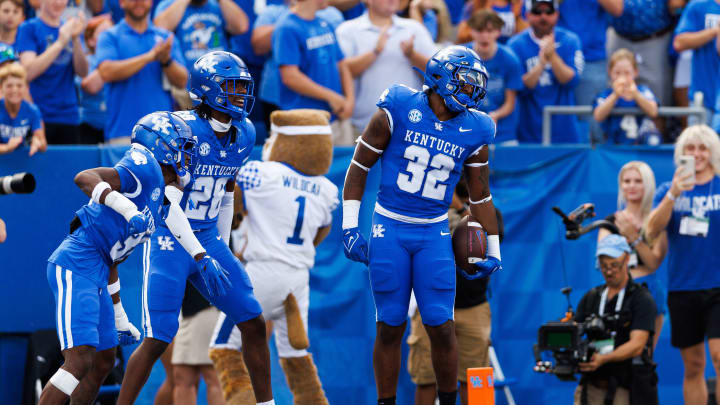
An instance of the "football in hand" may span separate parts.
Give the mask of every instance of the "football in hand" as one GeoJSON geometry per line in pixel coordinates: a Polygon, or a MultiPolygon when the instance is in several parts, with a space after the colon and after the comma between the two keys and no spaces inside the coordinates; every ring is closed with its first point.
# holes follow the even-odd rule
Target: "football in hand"
{"type": "Polygon", "coordinates": [[[456,265],[467,273],[472,274],[476,273],[475,263],[486,258],[487,250],[487,236],[485,230],[476,219],[471,216],[465,216],[458,224],[452,235],[452,242],[456,265]]]}

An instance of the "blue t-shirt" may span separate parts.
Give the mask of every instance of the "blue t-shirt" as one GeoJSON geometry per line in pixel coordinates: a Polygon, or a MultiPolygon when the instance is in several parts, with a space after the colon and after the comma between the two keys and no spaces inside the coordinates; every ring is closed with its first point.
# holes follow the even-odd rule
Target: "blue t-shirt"
{"type": "MultiPolygon", "coordinates": [[[[258,95],[260,99],[266,102],[277,106],[280,105],[280,86],[281,80],[279,71],[274,59],[270,57],[267,60],[263,68],[261,79],[259,86],[258,95]]],[[[258,17],[253,28],[269,25],[273,25],[284,15],[290,12],[286,5],[269,5],[258,17]]],[[[316,15],[331,24],[333,31],[344,21],[341,12],[335,8],[329,6],[324,9],[317,11],[316,15]]]]}
{"type": "MultiPolygon", "coordinates": [[[[518,91],[523,89],[522,74],[519,60],[510,48],[499,43],[496,54],[491,59],[483,61],[489,75],[487,86],[487,94],[478,106],[478,110],[488,113],[496,110],[504,104],[505,100],[505,90],[508,89],[518,91]]],[[[498,121],[497,126],[497,133],[495,137],[495,143],[500,143],[517,139],[518,110],[516,107],[512,113],[498,121]]]]}
{"type": "MultiPolygon", "coordinates": [[[[630,114],[625,116],[611,115],[601,122],[601,126],[606,136],[609,143],[618,144],[646,144],[648,139],[645,135],[647,132],[655,128],[651,120],[645,115],[634,115],[630,114]]],[[[622,98],[618,98],[615,108],[638,108],[636,100],[626,100],[622,98]]],[[[610,87],[597,95],[593,102],[593,110],[608,97],[613,91],[610,87]]],[[[652,91],[645,85],[637,85],[638,90],[644,98],[657,102],[656,98],[652,91]]]]}
{"type": "MultiPolygon", "coordinates": [[[[295,65],[313,81],[340,94],[343,94],[340,77],[340,73],[337,65],[344,57],[336,39],[332,25],[320,17],[307,21],[292,13],[288,13],[279,19],[272,35],[273,53],[273,58],[278,66],[289,65],[295,65]]],[[[311,108],[331,111],[329,104],[325,101],[298,94],[280,82],[281,109],[311,108]]]]}
{"type": "MultiPolygon", "coordinates": [[[[228,51],[228,43],[224,18],[217,0],[206,0],[202,5],[198,6],[191,2],[187,7],[183,16],[175,30],[175,37],[179,41],[188,70],[190,71],[195,61],[204,54],[213,51],[228,51]]],[[[162,0],[158,5],[155,11],[156,17],[170,6],[176,0],[162,0]]]]}
{"type": "MultiPolygon", "coordinates": [[[[107,114],[106,99],[108,86],[104,85],[100,92],[95,94],[91,94],[84,91],[81,86],[82,78],[75,76],[79,105],[80,124],[85,123],[98,130],[104,130],[107,114]]],[[[91,66],[96,66],[96,54],[90,54],[88,59],[91,66]]]]}
{"type": "MultiPolygon", "coordinates": [[[[240,57],[246,64],[256,66],[262,66],[267,58],[266,56],[257,55],[252,48],[251,43],[252,29],[242,34],[231,36],[229,40],[230,51],[240,57]]],[[[234,0],[237,5],[244,11],[248,18],[249,22],[249,27],[253,27],[258,16],[258,13],[262,14],[262,10],[256,13],[255,6],[256,0],[234,0]]],[[[266,0],[267,6],[272,5],[279,5],[284,4],[284,0],[266,0]]]]}
{"type": "Polygon", "coordinates": [[[396,214],[417,218],[435,218],[446,214],[456,185],[462,172],[465,160],[479,151],[482,146],[491,144],[494,140],[495,124],[487,114],[476,110],[468,110],[446,121],[440,121],[435,115],[429,104],[427,94],[401,85],[395,85],[384,91],[376,105],[390,117],[391,138],[381,157],[382,173],[377,202],[381,207],[396,214]]]}
{"type": "Polygon", "coordinates": [[[615,30],[619,34],[626,37],[636,37],[653,34],[668,27],[672,22],[667,0],[623,0],[623,14],[619,17],[609,16],[610,20],[610,24],[615,30]]]}
{"type": "Polygon", "coordinates": [[[598,4],[597,0],[565,0],[560,3],[559,12],[559,17],[557,26],[564,28],[578,35],[581,41],[583,54],[586,61],[591,62],[603,60],[606,58],[606,51],[605,47],[606,39],[606,33],[608,25],[608,13],[598,4]]]}
{"type": "MultiPolygon", "coordinates": [[[[47,69],[30,83],[30,93],[40,109],[45,122],[61,124],[77,125],[79,120],[77,98],[74,86],[74,70],[72,60],[73,50],[70,42],[47,69]]],[[[18,54],[28,51],[35,52],[38,56],[57,40],[60,27],[51,27],[37,17],[24,22],[18,29],[16,47],[18,54]]],[[[79,48],[76,52],[83,52],[79,48]]]]}
{"type": "Polygon", "coordinates": [[[0,99],[0,143],[8,143],[10,138],[19,137],[27,138],[31,137],[33,132],[42,127],[42,118],[41,113],[37,106],[24,100],[21,101],[21,105],[16,117],[12,118],[5,107],[5,103],[4,99],[0,99]]]}
{"type": "MultiPolygon", "coordinates": [[[[702,91],[704,96],[703,103],[707,108],[717,110],[715,105],[717,90],[720,85],[720,58],[717,51],[715,38],[704,45],[692,50],[691,76],[689,92],[689,99],[692,100],[695,92],[702,91]]],[[[687,5],[676,28],[675,33],[695,32],[716,26],[720,20],[720,5],[714,0],[694,0],[687,5]]]]}
{"type": "MultiPolygon", "coordinates": [[[[525,88],[518,94],[518,104],[520,113],[518,129],[518,141],[522,143],[537,143],[541,142],[542,115],[543,107],[550,105],[575,105],[574,88],[577,84],[584,65],[584,61],[579,38],[573,33],[565,29],[555,27],[556,50],[562,61],[576,73],[568,83],[560,84],[555,77],[548,62],[534,89],[525,88]]],[[[513,37],[509,42],[509,46],[519,58],[523,75],[533,68],[539,62],[538,55],[540,49],[537,41],[531,33],[531,29],[527,29],[513,37]]],[[[554,115],[552,119],[552,143],[574,143],[581,142],[577,127],[577,120],[575,115],[554,115]]]]}
{"type": "Polygon", "coordinates": [[[151,218],[149,230],[142,234],[134,235],[129,232],[129,225],[123,216],[105,205],[90,202],[79,209],[76,213],[82,224],[81,231],[69,235],[47,261],[72,269],[80,269],[93,268],[92,274],[82,274],[92,280],[101,288],[108,283],[108,267],[113,263],[120,262],[130,254],[136,246],[147,241],[155,229],[155,224],[166,215],[167,210],[163,208],[165,182],[159,164],[150,151],[140,145],[134,144],[114,167],[120,177],[121,187],[119,191],[137,206],[139,211],[151,218]],[[102,258],[103,267],[90,267],[86,265],[77,265],[76,261],[95,260],[98,255],[102,258]],[[95,249],[87,249],[88,245],[95,249]]]}
{"type": "MultiPolygon", "coordinates": [[[[172,110],[172,102],[170,92],[163,87],[163,74],[160,62],[154,61],[149,63],[134,75],[127,79],[122,81],[111,82],[107,84],[107,118],[105,126],[105,140],[123,136],[130,136],[134,123],[147,114],[157,111],[165,111],[172,110]]],[[[96,64],[93,68],[108,60],[125,60],[142,54],[149,51],[158,42],[165,40],[170,34],[167,30],[151,25],[142,33],[137,33],[123,19],[120,23],[103,32],[100,36],[96,50],[96,64]]],[[[174,39],[171,51],[171,56],[173,60],[183,65],[185,64],[178,41],[174,39]]]]}
{"type": "MultiPolygon", "coordinates": [[[[666,228],[669,242],[668,265],[668,291],[688,291],[701,290],[720,287],[720,255],[717,250],[720,245],[720,178],[716,174],[710,182],[702,185],[696,185],[692,190],[682,193],[676,200],[673,207],[673,212],[666,228]],[[685,235],[680,234],[680,228],[681,222],[685,216],[692,216],[709,219],[709,229],[706,237],[685,235]]],[[[655,195],[655,205],[659,204],[671,186],[671,182],[666,182],[659,186],[655,195]]]]}
{"type": "Polygon", "coordinates": [[[248,118],[241,122],[233,121],[234,133],[233,131],[221,139],[216,136],[208,121],[198,116],[195,111],[176,111],[190,127],[193,135],[197,140],[197,148],[198,152],[197,161],[193,175],[194,181],[185,188],[183,194],[180,205],[183,209],[193,229],[199,229],[204,230],[216,226],[221,201],[225,193],[225,187],[228,181],[234,180],[242,165],[247,161],[255,143],[255,128],[248,118]]]}

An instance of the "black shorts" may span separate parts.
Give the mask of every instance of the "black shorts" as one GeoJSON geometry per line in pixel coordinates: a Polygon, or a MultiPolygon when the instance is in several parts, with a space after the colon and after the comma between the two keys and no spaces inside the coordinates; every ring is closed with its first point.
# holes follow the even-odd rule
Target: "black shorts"
{"type": "Polygon", "coordinates": [[[671,291],[668,295],[668,305],[671,322],[671,345],[678,348],[686,348],[704,342],[705,338],[720,338],[720,287],[706,290],[688,291],[671,291]]]}

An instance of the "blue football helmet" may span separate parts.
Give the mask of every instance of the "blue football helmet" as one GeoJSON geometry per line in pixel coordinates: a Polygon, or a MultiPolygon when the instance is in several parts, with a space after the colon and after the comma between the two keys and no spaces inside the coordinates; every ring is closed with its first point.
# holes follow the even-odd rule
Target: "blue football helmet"
{"type": "Polygon", "coordinates": [[[193,136],[190,128],[181,117],[170,112],[155,112],[145,116],[139,120],[133,128],[131,138],[132,142],[142,145],[149,150],[160,164],[170,166],[174,168],[181,186],[184,187],[191,182],[197,154],[196,147],[196,140],[193,136]]]}
{"type": "Polygon", "coordinates": [[[471,108],[476,108],[486,93],[488,73],[477,53],[471,49],[460,45],[455,45],[444,48],[431,57],[426,66],[424,74],[424,84],[432,89],[440,95],[449,109],[456,112],[461,112],[471,108]],[[472,86],[472,94],[468,95],[461,90],[467,85],[472,86]]]}
{"type": "Polygon", "coordinates": [[[204,103],[216,110],[227,113],[234,119],[245,119],[252,109],[254,102],[253,90],[254,82],[245,63],[238,57],[230,52],[220,51],[214,51],[201,56],[194,64],[191,72],[190,87],[190,96],[195,106],[204,103]],[[228,98],[230,96],[242,97],[243,105],[239,107],[231,103],[228,98]]]}
{"type": "Polygon", "coordinates": [[[4,43],[0,43],[0,65],[1,65],[7,62],[14,62],[19,60],[17,53],[12,45],[9,45],[4,43]]]}

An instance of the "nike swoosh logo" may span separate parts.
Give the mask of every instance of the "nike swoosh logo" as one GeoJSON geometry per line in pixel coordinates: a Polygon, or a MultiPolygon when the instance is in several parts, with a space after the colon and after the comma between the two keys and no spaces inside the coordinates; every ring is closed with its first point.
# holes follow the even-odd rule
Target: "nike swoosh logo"
{"type": "Polygon", "coordinates": [[[218,235],[217,238],[217,240],[221,240],[222,238],[222,237],[218,235]]]}
{"type": "Polygon", "coordinates": [[[471,129],[465,129],[461,127],[459,129],[460,132],[468,132],[473,130],[471,129]]]}
{"type": "Polygon", "coordinates": [[[440,232],[441,236],[445,236],[450,235],[450,232],[444,232],[442,231],[440,232]]]}
{"type": "Polygon", "coordinates": [[[246,149],[248,147],[244,147],[240,149],[238,149],[238,153],[240,153],[246,149]]]}

